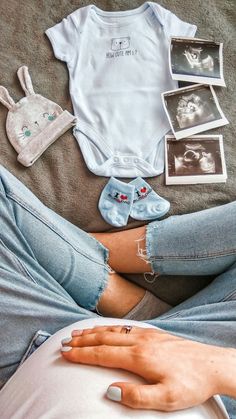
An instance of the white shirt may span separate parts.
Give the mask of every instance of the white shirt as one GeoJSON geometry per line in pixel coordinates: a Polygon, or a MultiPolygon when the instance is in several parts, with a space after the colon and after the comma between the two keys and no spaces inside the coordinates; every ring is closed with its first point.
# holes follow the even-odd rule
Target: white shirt
{"type": "Polygon", "coordinates": [[[178,87],[177,82],[172,80],[168,64],[168,49],[170,36],[194,36],[197,27],[182,21],[174,14],[153,2],[145,2],[141,7],[132,10],[115,12],[105,12],[92,5],[78,9],[46,32],[52,44],[56,58],[67,62],[70,80],[70,92],[75,114],[78,118],[78,123],[74,130],[74,134],[79,144],[88,168],[94,173],[101,176],[133,177],[140,176],[156,176],[164,171],[164,145],[163,136],[169,131],[170,127],[162,105],[161,93],[178,87]]]}
{"type": "Polygon", "coordinates": [[[131,409],[119,403],[112,402],[105,397],[106,391],[111,383],[128,381],[142,384],[146,382],[140,377],[125,370],[70,363],[63,359],[60,353],[61,339],[71,336],[72,330],[92,328],[96,326],[109,325],[122,325],[127,324],[147,328],[154,327],[146,323],[128,320],[97,317],[77,322],[60,330],[39,347],[20,367],[0,391],[0,419],[125,419],[210,419],[214,418],[221,419],[229,419],[222,402],[218,396],[210,399],[202,405],[176,412],[160,412],[153,410],[131,409]]]}

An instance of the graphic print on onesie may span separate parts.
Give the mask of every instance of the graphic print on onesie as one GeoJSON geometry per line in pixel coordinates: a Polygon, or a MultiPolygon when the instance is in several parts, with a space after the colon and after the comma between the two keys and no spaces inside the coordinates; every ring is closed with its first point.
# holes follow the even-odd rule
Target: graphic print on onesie
{"type": "Polygon", "coordinates": [[[93,5],[78,9],[46,32],[52,44],[56,58],[67,62],[70,78],[70,91],[75,115],[78,117],[78,123],[73,130],[88,168],[97,175],[123,177],[145,177],[156,176],[164,171],[164,135],[171,129],[162,104],[160,93],[178,88],[177,81],[172,80],[169,70],[168,57],[168,48],[171,36],[194,37],[196,26],[184,22],[171,12],[153,2],[145,2],[141,7],[132,10],[116,12],[105,12],[93,5]]]}
{"type": "Polygon", "coordinates": [[[120,38],[112,38],[111,45],[111,49],[116,51],[118,50],[122,50],[127,49],[130,45],[130,37],[124,37],[120,38]]]}
{"type": "Polygon", "coordinates": [[[111,43],[111,51],[106,53],[106,58],[110,58],[125,57],[136,55],[138,53],[138,49],[130,48],[130,37],[122,37],[120,38],[112,38],[111,43]]]}

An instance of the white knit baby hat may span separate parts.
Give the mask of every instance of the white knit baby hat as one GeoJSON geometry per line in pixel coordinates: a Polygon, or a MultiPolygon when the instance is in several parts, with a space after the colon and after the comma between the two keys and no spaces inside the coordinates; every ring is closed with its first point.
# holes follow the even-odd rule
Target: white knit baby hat
{"type": "Polygon", "coordinates": [[[38,94],[35,94],[30,76],[28,71],[28,67],[23,66],[18,69],[17,73],[21,86],[24,91],[26,96],[16,103],[14,101],[5,87],[0,86],[0,100],[9,110],[6,121],[6,131],[10,142],[18,154],[17,160],[22,164],[27,167],[32,165],[53,142],[57,139],[71,127],[76,124],[76,118],[67,111],[63,111],[59,105],[38,94]]]}

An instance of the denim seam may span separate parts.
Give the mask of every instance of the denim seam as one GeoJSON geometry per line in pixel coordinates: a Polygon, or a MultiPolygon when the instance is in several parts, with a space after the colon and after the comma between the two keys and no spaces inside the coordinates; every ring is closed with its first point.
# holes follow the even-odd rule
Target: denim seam
{"type": "Polygon", "coordinates": [[[192,260],[201,259],[216,258],[224,256],[230,256],[236,254],[236,249],[231,249],[233,250],[228,250],[224,252],[210,253],[205,255],[187,256],[178,256],[174,255],[162,256],[150,256],[150,261],[154,261],[173,260],[192,260]]]}
{"type": "MultiPolygon", "coordinates": [[[[199,306],[195,306],[186,308],[184,308],[174,313],[169,314],[162,314],[164,315],[160,317],[159,320],[168,320],[174,317],[178,318],[185,312],[191,309],[198,308],[205,304],[200,304],[199,306]]],[[[222,302],[231,301],[230,298],[234,295],[236,295],[236,290],[233,291],[221,300],[208,303],[208,305],[222,303],[222,302]]]]}
{"type": "MultiPolygon", "coordinates": [[[[152,251],[152,234],[154,230],[158,230],[159,228],[159,222],[155,222],[155,224],[151,223],[147,224],[146,235],[146,245],[147,255],[149,259],[150,263],[157,261],[174,260],[202,260],[210,258],[216,258],[224,256],[230,256],[236,254],[236,248],[230,249],[223,251],[211,252],[211,253],[195,255],[189,255],[184,256],[184,255],[179,256],[175,255],[167,255],[163,256],[159,255],[157,256],[153,256],[151,255],[152,251]]],[[[158,250],[158,240],[156,240],[156,245],[158,250]]]]}
{"type": "Polygon", "coordinates": [[[37,284],[37,283],[32,276],[28,270],[25,266],[11,250],[3,243],[1,239],[0,240],[2,244],[9,253],[10,258],[12,259],[17,266],[21,273],[24,275],[26,274],[29,279],[32,280],[33,283],[37,284]]]}
{"type": "Polygon", "coordinates": [[[46,225],[58,235],[66,242],[77,252],[81,254],[88,259],[102,266],[103,265],[107,267],[106,268],[109,272],[109,266],[93,258],[87,254],[88,253],[83,252],[79,249],[73,244],[70,241],[60,230],[56,229],[54,225],[48,220],[39,213],[29,205],[27,204],[12,192],[11,191],[9,192],[8,190],[7,195],[8,197],[16,202],[28,211],[46,225]]]}
{"type": "Polygon", "coordinates": [[[226,296],[225,295],[224,299],[220,300],[222,301],[220,302],[231,301],[231,298],[235,295],[236,297],[236,290],[233,291],[226,296]]]}
{"type": "Polygon", "coordinates": [[[185,310],[180,310],[180,311],[173,313],[172,313],[168,315],[163,314],[163,317],[161,317],[157,320],[164,320],[177,317],[178,318],[182,312],[183,311],[185,310]]]}

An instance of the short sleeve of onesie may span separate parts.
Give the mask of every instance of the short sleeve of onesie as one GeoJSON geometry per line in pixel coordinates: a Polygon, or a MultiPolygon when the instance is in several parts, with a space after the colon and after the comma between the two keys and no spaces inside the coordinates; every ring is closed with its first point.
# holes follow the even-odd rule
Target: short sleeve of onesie
{"type": "Polygon", "coordinates": [[[75,45],[79,43],[77,41],[78,35],[78,31],[76,27],[76,23],[75,20],[76,18],[74,13],[65,18],[59,23],[52,27],[46,30],[46,34],[51,42],[53,48],[54,54],[59,60],[64,61],[68,63],[71,59],[75,50],[75,45]]]}
{"type": "Polygon", "coordinates": [[[180,19],[174,14],[168,10],[157,4],[153,2],[151,2],[152,7],[154,12],[155,13],[157,18],[163,26],[166,34],[169,37],[173,36],[178,37],[178,36],[183,37],[194,37],[195,34],[197,29],[197,26],[183,21],[180,19]]]}

